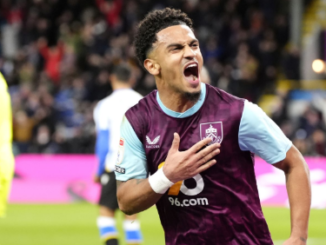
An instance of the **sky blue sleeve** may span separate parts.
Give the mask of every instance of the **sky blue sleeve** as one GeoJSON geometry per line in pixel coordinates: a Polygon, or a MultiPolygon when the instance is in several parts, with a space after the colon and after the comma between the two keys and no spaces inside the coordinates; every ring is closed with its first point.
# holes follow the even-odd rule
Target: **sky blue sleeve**
{"type": "Polygon", "coordinates": [[[109,138],[110,134],[109,130],[98,130],[97,133],[95,149],[95,153],[99,161],[97,173],[97,176],[99,176],[104,172],[105,168],[106,157],[108,153],[109,149],[109,138]]]}
{"type": "Polygon", "coordinates": [[[293,143],[288,139],[277,125],[263,112],[261,108],[251,102],[245,101],[244,108],[240,124],[239,133],[239,137],[238,137],[240,149],[243,151],[249,151],[255,153],[267,162],[273,164],[285,159],[287,151],[289,150],[293,143]]]}
{"type": "Polygon", "coordinates": [[[120,181],[126,181],[130,179],[142,179],[147,178],[148,174],[147,165],[147,161],[145,153],[143,146],[126,117],[124,117],[120,129],[120,139],[118,157],[116,164],[116,169],[115,173],[116,175],[116,179],[120,181]]]}

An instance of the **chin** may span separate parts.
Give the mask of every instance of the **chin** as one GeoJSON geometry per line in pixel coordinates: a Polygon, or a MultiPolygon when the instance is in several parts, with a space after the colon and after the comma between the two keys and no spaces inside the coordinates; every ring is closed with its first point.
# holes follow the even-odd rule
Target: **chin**
{"type": "Polygon", "coordinates": [[[191,89],[189,89],[183,93],[185,98],[191,101],[197,101],[199,99],[201,92],[201,84],[200,81],[198,85],[194,87],[195,86],[191,86],[191,89]]]}
{"type": "Polygon", "coordinates": [[[201,91],[197,92],[191,92],[193,93],[188,92],[184,93],[184,97],[188,100],[190,101],[197,102],[200,96],[201,92],[201,91]]]}

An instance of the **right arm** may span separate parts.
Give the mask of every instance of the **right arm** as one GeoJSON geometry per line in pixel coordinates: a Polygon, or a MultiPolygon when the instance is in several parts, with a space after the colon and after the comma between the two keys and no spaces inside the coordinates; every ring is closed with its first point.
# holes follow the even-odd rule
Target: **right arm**
{"type": "MultiPolygon", "coordinates": [[[[148,178],[134,179],[136,178],[129,179],[125,181],[119,181],[118,184],[117,196],[120,209],[125,213],[129,215],[143,211],[155,204],[168,189],[175,183],[190,178],[214,165],[217,161],[212,158],[219,153],[220,144],[213,144],[202,150],[200,150],[212,140],[208,138],[199,142],[186,151],[182,152],[179,151],[180,138],[178,134],[175,132],[173,141],[164,165],[161,169],[148,178]]],[[[135,166],[135,164],[127,164],[130,166],[135,166]]]]}
{"type": "Polygon", "coordinates": [[[117,181],[117,187],[118,189],[117,196],[120,210],[124,213],[128,215],[132,215],[133,214],[138,213],[147,209],[153,205],[161,198],[162,194],[155,193],[149,183],[148,178],[144,179],[131,179],[125,182],[121,181],[117,181]]]}

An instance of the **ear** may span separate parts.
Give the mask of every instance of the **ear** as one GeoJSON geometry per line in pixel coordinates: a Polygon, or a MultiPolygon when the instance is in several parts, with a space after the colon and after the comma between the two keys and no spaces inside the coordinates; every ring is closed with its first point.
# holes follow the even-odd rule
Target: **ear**
{"type": "Polygon", "coordinates": [[[157,64],[154,60],[150,59],[146,59],[144,62],[144,66],[146,69],[150,74],[155,76],[159,74],[160,72],[160,68],[159,64],[157,64]]]}

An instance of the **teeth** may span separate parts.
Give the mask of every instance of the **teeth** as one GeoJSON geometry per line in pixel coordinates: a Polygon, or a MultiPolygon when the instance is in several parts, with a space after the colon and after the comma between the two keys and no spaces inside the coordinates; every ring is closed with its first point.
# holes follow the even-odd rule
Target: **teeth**
{"type": "Polygon", "coordinates": [[[192,64],[187,67],[187,68],[192,67],[197,67],[197,64],[192,64]]]}

